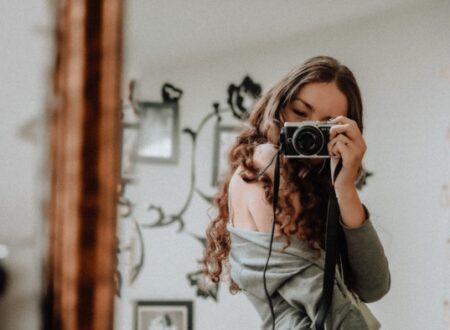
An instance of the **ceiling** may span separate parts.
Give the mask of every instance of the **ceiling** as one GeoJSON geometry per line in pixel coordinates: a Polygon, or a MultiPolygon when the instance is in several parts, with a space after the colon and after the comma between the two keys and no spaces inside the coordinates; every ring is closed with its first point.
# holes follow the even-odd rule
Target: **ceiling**
{"type": "Polygon", "coordinates": [[[282,0],[278,1],[260,0],[158,0],[130,0],[126,2],[125,33],[126,56],[145,58],[146,62],[154,64],[201,56],[223,52],[266,41],[283,39],[321,28],[338,24],[345,21],[381,14],[393,10],[400,10],[421,1],[415,0],[379,0],[375,1],[349,0],[282,0]]]}

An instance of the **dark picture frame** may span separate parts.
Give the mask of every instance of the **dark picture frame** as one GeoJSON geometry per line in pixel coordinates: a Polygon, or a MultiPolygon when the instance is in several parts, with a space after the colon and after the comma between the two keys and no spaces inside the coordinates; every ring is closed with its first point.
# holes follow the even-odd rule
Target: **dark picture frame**
{"type": "Polygon", "coordinates": [[[135,330],[151,330],[152,326],[156,329],[160,329],[164,326],[174,330],[193,330],[193,301],[181,300],[177,301],[137,301],[135,305],[135,330]]]}
{"type": "Polygon", "coordinates": [[[235,141],[241,129],[241,126],[227,125],[216,125],[215,130],[213,158],[212,185],[217,186],[224,177],[227,172],[229,168],[228,159],[228,154],[232,145],[235,141]]]}
{"type": "Polygon", "coordinates": [[[178,159],[178,133],[179,121],[178,104],[175,100],[174,102],[139,102],[138,107],[140,114],[140,124],[139,141],[137,151],[137,158],[141,161],[168,163],[177,163],[178,159]]]}

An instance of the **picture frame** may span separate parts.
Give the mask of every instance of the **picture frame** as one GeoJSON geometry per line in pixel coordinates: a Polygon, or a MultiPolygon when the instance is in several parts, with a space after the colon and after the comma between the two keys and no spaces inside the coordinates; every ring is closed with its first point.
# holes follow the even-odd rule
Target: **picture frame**
{"type": "Polygon", "coordinates": [[[180,300],[178,301],[137,301],[135,305],[135,330],[155,330],[159,329],[182,330],[193,330],[193,301],[180,300]]]}
{"type": "Polygon", "coordinates": [[[227,172],[229,167],[228,158],[228,154],[240,131],[242,127],[231,125],[216,125],[215,130],[213,158],[212,185],[213,186],[217,186],[224,177],[227,172]]]}
{"type": "Polygon", "coordinates": [[[139,141],[137,151],[137,158],[141,161],[168,163],[177,163],[178,159],[178,131],[179,123],[178,104],[176,101],[170,102],[138,102],[138,107],[140,114],[140,120],[139,141]]]}

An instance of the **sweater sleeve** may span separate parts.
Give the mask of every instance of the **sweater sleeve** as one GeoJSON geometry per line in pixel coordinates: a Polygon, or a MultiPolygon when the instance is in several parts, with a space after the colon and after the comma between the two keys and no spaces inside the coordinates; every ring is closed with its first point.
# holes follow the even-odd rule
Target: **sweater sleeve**
{"type": "Polygon", "coordinates": [[[390,273],[387,259],[385,255],[383,247],[375,230],[370,219],[370,215],[364,206],[367,217],[364,223],[360,226],[356,228],[350,228],[341,222],[346,240],[349,261],[351,270],[355,276],[355,285],[354,289],[362,301],[369,303],[380,299],[390,290],[390,273]]]}

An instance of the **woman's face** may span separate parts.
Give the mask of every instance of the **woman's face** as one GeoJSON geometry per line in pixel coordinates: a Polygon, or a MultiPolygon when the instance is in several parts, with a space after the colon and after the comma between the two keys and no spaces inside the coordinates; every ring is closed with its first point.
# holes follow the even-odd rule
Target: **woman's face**
{"type": "Polygon", "coordinates": [[[347,112],[348,104],[346,96],[340,91],[334,82],[328,83],[310,83],[305,85],[300,89],[295,98],[291,103],[287,105],[282,113],[282,120],[285,122],[299,122],[307,120],[318,121],[324,121],[341,115],[343,116],[347,116],[347,112]]]}

